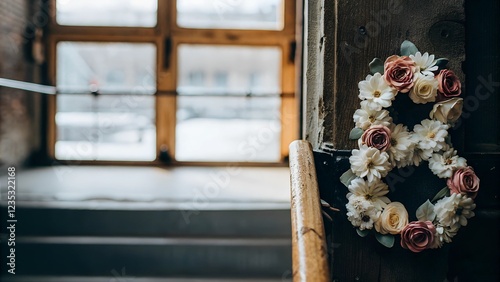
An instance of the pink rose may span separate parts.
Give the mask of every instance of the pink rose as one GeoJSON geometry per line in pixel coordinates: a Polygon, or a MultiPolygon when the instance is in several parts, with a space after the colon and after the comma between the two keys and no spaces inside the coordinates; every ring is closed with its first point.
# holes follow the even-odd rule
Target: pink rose
{"type": "Polygon", "coordinates": [[[414,73],[416,70],[415,63],[412,59],[407,56],[400,57],[396,55],[392,55],[385,60],[384,67],[384,78],[387,83],[395,88],[402,93],[406,93],[410,91],[414,84],[414,73]]]}
{"type": "Polygon", "coordinates": [[[445,69],[442,69],[436,77],[438,81],[438,91],[440,94],[442,100],[453,97],[459,96],[461,93],[461,85],[460,81],[453,71],[445,69]]]}
{"type": "Polygon", "coordinates": [[[401,245],[403,248],[411,250],[413,252],[420,252],[426,249],[433,247],[436,230],[435,226],[433,225],[431,221],[427,221],[423,222],[419,221],[409,222],[401,232],[401,245]]]}
{"type": "Polygon", "coordinates": [[[391,142],[390,135],[391,137],[391,132],[389,128],[383,125],[373,125],[362,134],[361,139],[362,143],[370,147],[373,147],[381,151],[385,151],[391,146],[391,142]]]}
{"type": "Polygon", "coordinates": [[[472,167],[464,167],[456,170],[451,177],[447,180],[447,185],[450,189],[452,193],[461,194],[467,194],[470,198],[474,199],[476,196],[479,188],[480,180],[475,173],[472,167]]]}

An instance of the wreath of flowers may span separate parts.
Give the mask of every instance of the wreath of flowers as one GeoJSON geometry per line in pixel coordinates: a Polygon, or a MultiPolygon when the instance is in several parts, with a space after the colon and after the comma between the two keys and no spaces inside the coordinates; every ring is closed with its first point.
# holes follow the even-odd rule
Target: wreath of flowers
{"type": "Polygon", "coordinates": [[[353,116],[355,127],[350,134],[350,139],[358,140],[359,149],[354,149],[349,159],[351,168],[339,178],[348,188],[347,218],[356,229],[358,234],[363,237],[373,231],[377,240],[386,247],[393,247],[396,235],[400,235],[400,243],[402,247],[414,252],[420,252],[426,249],[439,248],[445,243],[449,243],[461,226],[466,226],[468,219],[474,216],[475,198],[479,188],[479,180],[472,167],[468,166],[466,159],[458,156],[450,141],[447,130],[458,120],[462,111],[461,84],[454,72],[445,68],[448,60],[443,58],[435,59],[434,55],[419,52],[415,45],[409,41],[404,41],[401,46],[401,56],[392,55],[383,62],[376,57],[369,65],[371,74],[358,84],[361,107],[355,111],[353,116]],[[394,167],[399,168],[412,165],[418,166],[424,162],[428,162],[429,168],[437,177],[447,179],[447,186],[440,190],[432,200],[428,200],[415,211],[418,221],[408,222],[408,212],[401,202],[392,202],[387,196],[390,188],[383,180],[394,167]],[[393,110],[392,103],[398,95],[407,95],[416,104],[434,103],[428,119],[424,119],[411,130],[403,124],[395,124],[390,114],[393,110]]]}

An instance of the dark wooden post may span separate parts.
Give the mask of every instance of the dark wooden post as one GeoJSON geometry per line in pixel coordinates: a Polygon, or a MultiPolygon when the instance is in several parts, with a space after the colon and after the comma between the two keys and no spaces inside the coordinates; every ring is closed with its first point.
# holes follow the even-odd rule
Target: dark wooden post
{"type": "MultiPolygon", "coordinates": [[[[357,83],[369,73],[368,64],[374,57],[385,58],[393,54],[399,54],[399,46],[405,40],[411,40],[419,49],[450,60],[449,67],[463,80],[462,63],[465,59],[464,43],[465,37],[463,0],[437,1],[386,0],[378,1],[364,1],[330,0],[318,1],[306,0],[305,17],[306,24],[304,75],[305,107],[304,138],[309,141],[317,152],[315,156],[321,197],[343,210],[334,216],[333,228],[328,231],[333,281],[444,281],[448,271],[448,257],[449,247],[415,254],[401,248],[398,241],[391,250],[379,245],[374,238],[360,238],[345,217],[346,190],[338,180],[339,175],[350,167],[347,158],[350,150],[357,147],[356,142],[348,139],[349,133],[353,126],[352,115],[359,104],[357,83]]],[[[417,207],[443,187],[427,169],[419,167],[413,175],[417,180],[399,184],[392,200],[404,201],[413,218],[417,207]],[[413,194],[402,192],[405,190],[420,191],[413,194]],[[421,189],[428,186],[436,188],[421,189]]]]}
{"type": "Polygon", "coordinates": [[[305,27],[308,50],[305,56],[305,75],[304,84],[306,108],[305,137],[313,144],[313,148],[318,148],[323,144],[330,144],[337,150],[349,150],[355,147],[355,142],[348,139],[349,131],[353,128],[352,114],[359,105],[357,83],[369,73],[368,64],[374,57],[385,58],[393,54],[398,54],[400,44],[405,40],[409,40],[416,44],[418,48],[449,59],[449,66],[462,80],[464,77],[461,66],[465,58],[464,43],[464,9],[462,0],[438,1],[425,0],[421,1],[400,0],[361,1],[333,0],[315,1],[309,0],[306,11],[309,25],[305,27]]]}

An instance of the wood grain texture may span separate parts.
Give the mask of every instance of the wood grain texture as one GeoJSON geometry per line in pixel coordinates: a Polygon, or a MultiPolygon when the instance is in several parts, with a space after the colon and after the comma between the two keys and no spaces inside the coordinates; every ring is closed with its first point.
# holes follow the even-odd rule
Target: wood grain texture
{"type": "MultiPolygon", "coordinates": [[[[324,221],[328,244],[333,252],[329,253],[332,262],[331,267],[333,281],[379,281],[384,282],[389,281],[433,281],[440,282],[445,280],[448,271],[449,249],[448,245],[441,249],[431,250],[416,254],[401,248],[399,236],[397,236],[394,247],[389,249],[378,243],[372,234],[364,238],[357,235],[355,229],[347,219],[346,208],[348,189],[340,182],[339,177],[350,167],[348,156],[340,151],[331,153],[314,151],[314,155],[319,189],[321,198],[341,211],[332,213],[333,222],[324,221]]],[[[390,200],[404,202],[412,221],[415,220],[415,209],[424,201],[438,192],[431,189],[421,189],[427,185],[438,188],[443,185],[434,185],[428,180],[430,171],[422,165],[421,170],[414,171],[411,181],[405,181],[395,184],[394,191],[390,196],[390,200]]],[[[431,178],[438,181],[439,179],[431,178]]]]}
{"type": "Polygon", "coordinates": [[[327,263],[327,254],[325,233],[323,223],[320,206],[320,201],[314,161],[311,146],[308,141],[298,140],[291,143],[290,147],[291,191],[292,204],[291,207],[292,227],[293,281],[311,281],[318,282],[329,281],[329,273],[327,263]]]}
{"type": "Polygon", "coordinates": [[[302,138],[309,141],[314,149],[318,149],[321,144],[324,126],[323,125],[323,98],[324,64],[323,15],[324,13],[322,1],[305,0],[304,5],[304,31],[303,40],[304,44],[303,55],[303,81],[302,92],[304,93],[302,101],[305,114],[303,120],[303,127],[302,138]]]}
{"type": "MultiPolygon", "coordinates": [[[[319,133],[316,148],[351,149],[356,147],[355,141],[348,140],[348,134],[353,126],[352,115],[359,106],[357,83],[368,74],[368,64],[375,56],[383,59],[392,54],[398,54],[401,42],[406,39],[415,43],[420,50],[451,59],[448,67],[454,71],[463,82],[464,99],[469,99],[469,105],[463,109],[468,115],[460,129],[451,132],[454,146],[473,168],[481,179],[481,192],[476,199],[476,215],[467,226],[462,228],[451,244],[446,244],[443,248],[415,254],[401,248],[398,236],[394,248],[388,249],[380,245],[373,237],[360,238],[346,217],[345,208],[347,188],[338,181],[339,176],[349,168],[348,156],[342,152],[314,150],[320,197],[342,211],[333,215],[333,223],[325,221],[325,228],[328,242],[333,252],[330,265],[333,281],[446,281],[499,281],[500,276],[498,247],[500,243],[498,184],[499,180],[498,129],[498,76],[499,72],[498,45],[498,19],[499,5],[497,0],[471,1],[466,2],[467,22],[465,22],[463,1],[360,1],[338,0],[334,1],[320,1],[321,8],[316,11],[321,22],[317,24],[321,33],[317,40],[309,49],[323,50],[316,59],[324,63],[323,72],[316,75],[319,79],[317,83],[323,87],[317,93],[310,91],[307,101],[316,101],[316,105],[309,105],[307,114],[317,114],[307,118],[306,136],[312,141],[311,135],[319,133]],[[465,58],[464,40],[467,40],[467,62],[462,65],[465,58]],[[462,66],[468,76],[466,81],[462,66]]],[[[415,217],[415,209],[444,186],[424,165],[418,168],[408,176],[406,171],[396,172],[402,181],[396,185],[390,196],[390,200],[404,202],[411,217],[415,217]]],[[[416,110],[417,118],[405,113],[400,122],[408,124],[429,112],[421,107],[416,110]]],[[[317,31],[310,26],[308,30],[317,31]]]]}
{"type": "Polygon", "coordinates": [[[450,61],[449,66],[463,81],[464,75],[460,67],[465,58],[464,47],[465,34],[464,27],[464,15],[463,0],[439,1],[426,0],[418,1],[393,0],[373,1],[356,1],[339,0],[335,1],[325,1],[324,13],[325,55],[325,88],[322,93],[324,108],[324,112],[319,112],[319,116],[324,116],[323,143],[332,143],[335,149],[351,149],[356,146],[356,142],[348,139],[349,133],[353,126],[352,115],[359,106],[358,91],[357,83],[364,79],[369,72],[368,64],[375,56],[384,60],[390,55],[399,54],[400,44],[405,40],[409,40],[416,44],[419,50],[426,51],[439,57],[447,57],[450,61]]]}

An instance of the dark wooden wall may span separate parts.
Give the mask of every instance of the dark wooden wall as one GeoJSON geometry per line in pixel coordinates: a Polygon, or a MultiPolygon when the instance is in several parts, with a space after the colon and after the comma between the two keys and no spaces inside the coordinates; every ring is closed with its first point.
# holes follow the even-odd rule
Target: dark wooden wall
{"type": "MultiPolygon", "coordinates": [[[[326,228],[334,281],[460,281],[500,281],[499,231],[500,213],[499,187],[500,179],[500,124],[499,26],[500,0],[471,0],[429,1],[393,0],[371,1],[329,0],[319,1],[305,0],[305,40],[303,89],[305,94],[303,101],[305,114],[303,137],[312,143],[315,153],[321,197],[340,209],[340,213],[332,214],[333,223],[326,228]],[[464,84],[464,118],[452,134],[454,145],[475,169],[481,180],[481,190],[477,200],[476,216],[467,227],[462,228],[452,243],[441,249],[415,254],[401,248],[397,239],[395,248],[388,249],[377,243],[374,238],[360,238],[345,217],[346,189],[338,180],[339,176],[349,168],[348,158],[351,149],[357,147],[356,142],[348,139],[348,135],[353,126],[352,115],[359,104],[357,83],[368,74],[368,63],[375,57],[385,58],[390,55],[399,53],[399,46],[403,40],[411,40],[420,50],[451,59],[448,67],[458,74],[464,84]]],[[[425,165],[418,168],[402,182],[397,184],[390,198],[404,202],[413,218],[417,207],[446,184],[435,178],[425,165]]]]}

